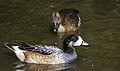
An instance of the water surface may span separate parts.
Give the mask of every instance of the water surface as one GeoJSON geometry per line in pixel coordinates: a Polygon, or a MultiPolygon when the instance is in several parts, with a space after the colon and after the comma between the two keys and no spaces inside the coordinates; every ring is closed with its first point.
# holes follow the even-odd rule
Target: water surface
{"type": "Polygon", "coordinates": [[[50,71],[52,70],[73,71],[119,71],[120,69],[120,61],[119,63],[120,57],[120,7],[120,0],[61,0],[12,0],[0,0],[0,51],[0,70],[3,71],[20,71],[18,70],[25,71],[50,71]],[[63,8],[75,8],[79,10],[81,19],[82,19],[81,26],[75,33],[80,35],[87,41],[92,45],[88,48],[84,47],[77,47],[76,50],[78,54],[78,57],[74,62],[66,64],[52,65],[41,65],[31,64],[21,63],[16,57],[13,52],[6,48],[5,47],[3,43],[6,42],[23,42],[21,43],[27,42],[31,44],[37,44],[54,45],[58,45],[61,49],[62,47],[62,43],[65,37],[69,35],[70,34],[58,35],[54,34],[50,29],[51,29],[51,14],[63,8]]]}

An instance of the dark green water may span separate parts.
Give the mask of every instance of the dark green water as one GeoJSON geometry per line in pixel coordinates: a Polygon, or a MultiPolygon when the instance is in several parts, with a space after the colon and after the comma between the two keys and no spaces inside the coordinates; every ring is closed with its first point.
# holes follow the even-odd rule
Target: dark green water
{"type": "Polygon", "coordinates": [[[50,71],[54,70],[71,71],[120,71],[120,20],[120,0],[0,0],[0,51],[0,71],[45,71],[49,70],[50,71]],[[55,11],[62,9],[63,8],[75,8],[79,10],[82,21],[81,27],[79,29],[76,33],[80,35],[87,41],[92,45],[88,48],[84,47],[80,47],[76,48],[76,50],[78,54],[78,58],[74,62],[69,64],[51,65],[45,65],[27,64],[21,63],[16,57],[13,52],[6,48],[5,47],[3,43],[6,42],[27,42],[31,44],[37,44],[56,45],[61,46],[62,49],[62,43],[63,39],[69,34],[67,34],[60,36],[55,34],[51,32],[51,14],[55,11]]]}

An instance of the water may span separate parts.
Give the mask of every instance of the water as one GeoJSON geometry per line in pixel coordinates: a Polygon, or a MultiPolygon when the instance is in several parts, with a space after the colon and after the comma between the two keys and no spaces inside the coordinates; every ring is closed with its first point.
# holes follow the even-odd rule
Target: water
{"type": "Polygon", "coordinates": [[[61,0],[11,0],[0,0],[0,51],[0,71],[49,71],[53,70],[72,71],[119,71],[120,69],[120,64],[119,59],[120,61],[120,36],[120,26],[120,0],[61,0]],[[51,29],[51,14],[56,11],[57,11],[63,8],[75,8],[79,10],[82,21],[81,27],[79,29],[76,33],[80,35],[87,41],[92,45],[89,48],[81,47],[76,48],[77,54],[78,52],[78,57],[74,62],[66,64],[52,65],[43,65],[31,64],[21,63],[16,57],[13,52],[6,48],[5,47],[3,43],[6,42],[27,42],[31,44],[39,44],[54,45],[58,45],[61,49],[62,47],[62,43],[65,37],[69,35],[70,34],[58,35],[54,34],[50,29],[51,29]]]}

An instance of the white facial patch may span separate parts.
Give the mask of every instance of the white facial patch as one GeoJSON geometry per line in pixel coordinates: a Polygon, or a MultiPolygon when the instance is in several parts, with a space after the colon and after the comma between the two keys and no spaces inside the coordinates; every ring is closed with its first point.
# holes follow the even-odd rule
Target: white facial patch
{"type": "Polygon", "coordinates": [[[90,46],[90,44],[86,42],[79,36],[77,41],[73,43],[73,46],[90,46]]]}
{"type": "Polygon", "coordinates": [[[73,42],[72,41],[67,45],[71,47],[72,45],[73,47],[73,42]]]}
{"type": "Polygon", "coordinates": [[[73,46],[80,46],[82,43],[83,39],[79,36],[77,41],[73,43],[73,46]]]}

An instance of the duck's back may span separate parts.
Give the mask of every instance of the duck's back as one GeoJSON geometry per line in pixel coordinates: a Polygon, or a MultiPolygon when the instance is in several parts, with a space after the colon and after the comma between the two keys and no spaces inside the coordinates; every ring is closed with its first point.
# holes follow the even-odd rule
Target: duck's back
{"type": "Polygon", "coordinates": [[[75,9],[61,9],[59,12],[60,16],[61,14],[61,19],[62,19],[61,23],[66,29],[68,31],[77,27],[79,27],[81,19],[80,21],[79,12],[79,11],[75,9]]]}

